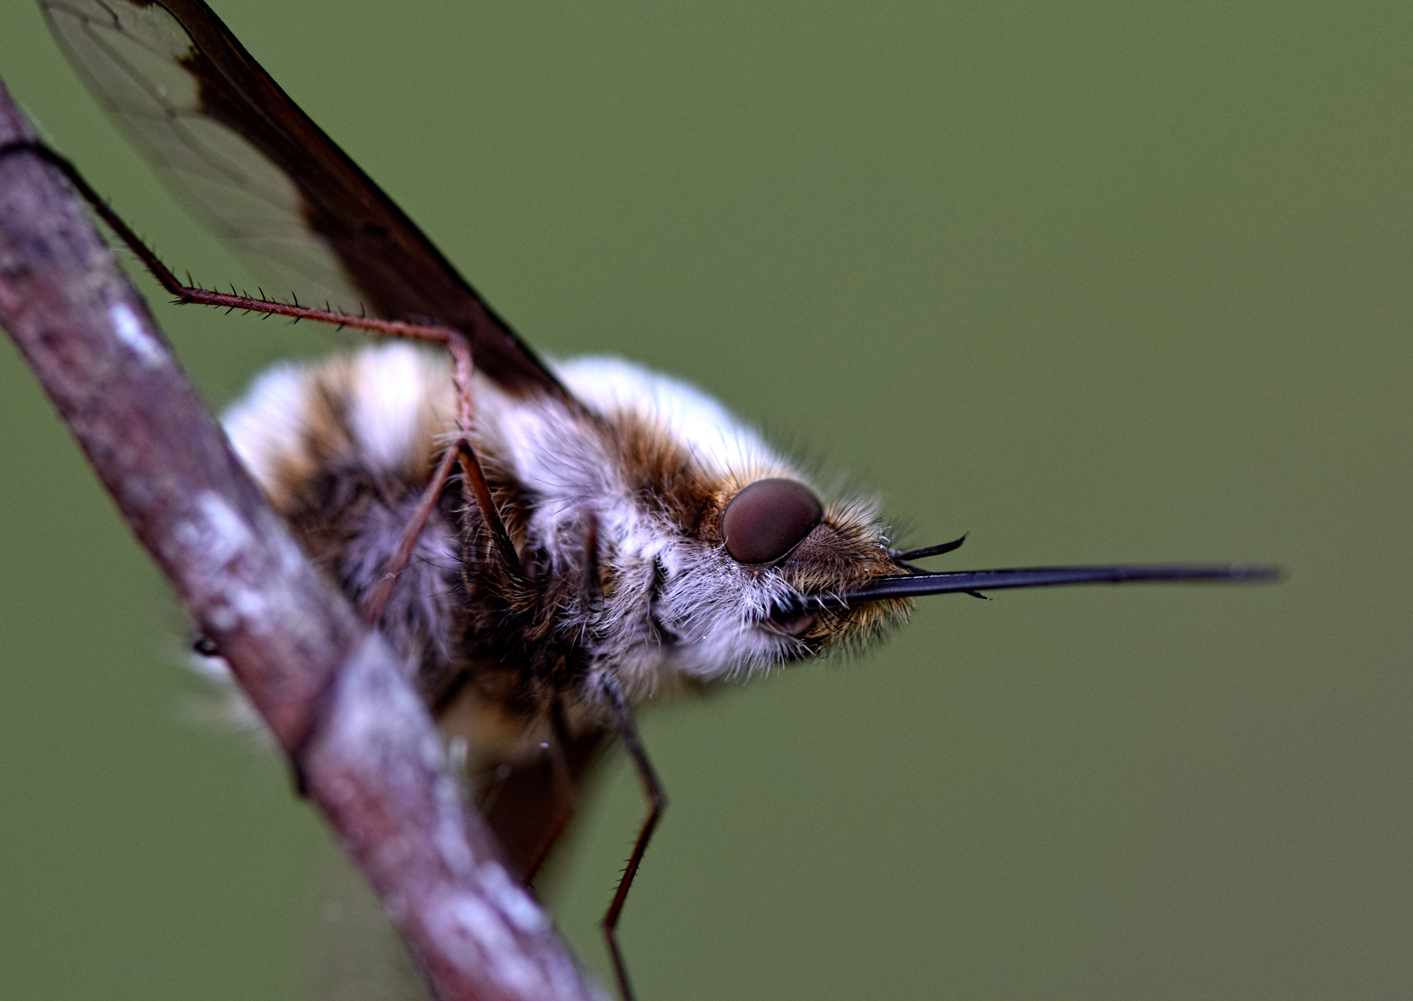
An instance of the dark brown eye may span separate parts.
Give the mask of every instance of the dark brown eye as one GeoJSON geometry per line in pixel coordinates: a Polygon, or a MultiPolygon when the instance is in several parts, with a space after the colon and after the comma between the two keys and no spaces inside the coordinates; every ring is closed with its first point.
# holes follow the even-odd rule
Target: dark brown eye
{"type": "Polygon", "coordinates": [[[723,518],[723,531],[727,552],[742,564],[772,564],[786,555],[800,543],[822,519],[823,511],[820,502],[808,488],[793,480],[775,478],[757,481],[740,490],[727,506],[723,518]]]}

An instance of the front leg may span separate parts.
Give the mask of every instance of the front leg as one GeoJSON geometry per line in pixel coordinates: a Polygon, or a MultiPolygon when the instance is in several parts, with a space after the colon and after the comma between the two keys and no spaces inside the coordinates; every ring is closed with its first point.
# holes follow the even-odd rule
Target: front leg
{"type": "Polygon", "coordinates": [[[32,155],[56,167],[103,221],[138,258],[163,288],[180,304],[199,304],[271,315],[288,316],[296,322],[303,319],[360,329],[388,337],[427,341],[447,345],[456,355],[458,338],[465,344],[464,336],[457,331],[440,325],[404,322],[339,312],[330,308],[318,309],[299,304],[297,298],[290,303],[237,293],[226,293],[182,283],[86,180],[71,161],[40,141],[24,140],[0,145],[0,158],[18,155],[32,155]]]}
{"type": "Polygon", "coordinates": [[[614,968],[623,1001],[633,1001],[634,997],[616,938],[616,928],[631,885],[655,828],[668,801],[639,737],[630,706],[617,681],[610,676],[603,681],[602,689],[608,700],[619,733],[639,775],[649,808],[611,903],[601,923],[614,968]]]}

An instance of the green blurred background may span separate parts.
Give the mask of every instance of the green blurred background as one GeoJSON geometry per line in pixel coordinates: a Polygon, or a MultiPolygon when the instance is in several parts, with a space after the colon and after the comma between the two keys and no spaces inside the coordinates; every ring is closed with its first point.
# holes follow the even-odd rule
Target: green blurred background
{"type": "MultiPolygon", "coordinates": [[[[933,599],[889,646],[857,662],[817,664],[643,716],[644,733],[673,801],[623,919],[623,941],[641,998],[1403,998],[1413,994],[1413,680],[1409,656],[1413,419],[1413,7],[1405,3],[633,3],[559,4],[224,0],[218,12],[295,99],[387,189],[529,340],[548,353],[619,352],[698,382],[785,444],[878,491],[914,545],[972,533],[951,568],[1172,559],[1281,561],[1290,575],[1279,587],[1084,589],[933,599]]],[[[297,998],[330,850],[320,821],[291,795],[283,769],[249,741],[200,720],[203,689],[181,666],[182,620],[7,341],[0,357],[0,988],[6,998],[297,998]]],[[[0,0],[0,74],[54,139],[173,264],[212,284],[257,280],[177,210],[97,110],[25,0],[0,0]]],[[[595,928],[642,811],[631,772],[614,763],[583,824],[555,911],[588,968],[607,971],[595,928]]],[[[213,405],[225,405],[264,364],[328,347],[309,329],[157,306],[157,315],[213,405]]]]}

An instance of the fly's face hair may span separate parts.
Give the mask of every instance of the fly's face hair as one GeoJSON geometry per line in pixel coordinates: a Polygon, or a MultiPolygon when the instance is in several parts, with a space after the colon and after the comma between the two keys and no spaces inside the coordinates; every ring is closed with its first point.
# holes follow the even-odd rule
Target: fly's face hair
{"type": "MultiPolygon", "coordinates": [[[[552,694],[591,705],[603,675],[613,675],[633,700],[736,677],[874,639],[907,616],[910,599],[882,600],[853,608],[815,609],[809,599],[847,593],[898,570],[872,505],[858,501],[823,502],[805,474],[712,399],[683,382],[611,358],[587,358],[556,366],[573,401],[543,395],[517,396],[482,378],[475,383],[474,443],[525,572],[518,577],[504,566],[475,505],[448,491],[380,623],[439,702],[483,675],[514,675],[515,685],[498,685],[526,716],[552,694]]],[[[448,366],[440,355],[395,342],[308,366],[282,366],[261,377],[225,421],[237,450],[310,551],[355,599],[374,587],[422,493],[453,422],[454,394],[448,366]]]]}

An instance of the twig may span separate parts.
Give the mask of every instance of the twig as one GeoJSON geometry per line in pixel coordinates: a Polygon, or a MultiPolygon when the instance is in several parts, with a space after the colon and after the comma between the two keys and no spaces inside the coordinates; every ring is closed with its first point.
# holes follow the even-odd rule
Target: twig
{"type": "MultiPolygon", "coordinates": [[[[137,537],[153,556],[192,619],[215,643],[286,753],[295,754],[309,793],[371,884],[438,997],[446,1001],[481,999],[586,999],[599,996],[581,976],[543,912],[506,872],[492,834],[478,815],[465,812],[425,706],[403,678],[389,649],[305,560],[285,525],[264,501],[177,364],[136,291],[117,271],[83,208],[50,167],[30,155],[0,157],[0,318],[137,537]]],[[[0,82],[0,146],[34,136],[0,82]]]]}

